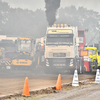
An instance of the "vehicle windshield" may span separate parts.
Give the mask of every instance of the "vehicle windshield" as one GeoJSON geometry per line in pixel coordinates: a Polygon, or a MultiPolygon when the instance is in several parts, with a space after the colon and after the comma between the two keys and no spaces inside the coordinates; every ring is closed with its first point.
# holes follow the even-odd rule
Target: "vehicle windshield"
{"type": "Polygon", "coordinates": [[[88,50],[89,54],[88,52],[89,55],[94,55],[95,54],[95,50],[88,50]]]}
{"type": "Polygon", "coordinates": [[[18,50],[21,51],[30,52],[31,50],[31,40],[21,40],[19,41],[18,42],[18,50]]]}
{"type": "Polygon", "coordinates": [[[64,35],[54,35],[54,37],[47,36],[46,45],[73,45],[73,36],[70,36],[66,35],[68,36],[64,35]]]}

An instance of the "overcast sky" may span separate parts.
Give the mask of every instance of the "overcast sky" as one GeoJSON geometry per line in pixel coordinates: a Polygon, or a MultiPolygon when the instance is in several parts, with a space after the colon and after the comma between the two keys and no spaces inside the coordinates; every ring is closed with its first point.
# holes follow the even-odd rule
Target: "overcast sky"
{"type": "MultiPolygon", "coordinates": [[[[4,1],[8,2],[8,4],[12,7],[17,8],[18,7],[26,9],[26,8],[34,11],[37,9],[41,9],[39,8],[44,9],[45,9],[45,5],[44,0],[1,0],[4,1]]],[[[86,8],[94,10],[100,12],[100,0],[61,0],[61,7],[64,7],[74,5],[77,7],[82,6],[86,7],[86,8]]]]}

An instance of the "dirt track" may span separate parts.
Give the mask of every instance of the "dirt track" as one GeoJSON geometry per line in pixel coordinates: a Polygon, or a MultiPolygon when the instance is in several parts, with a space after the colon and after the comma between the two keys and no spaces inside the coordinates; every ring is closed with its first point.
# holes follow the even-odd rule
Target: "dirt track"
{"type": "MultiPolygon", "coordinates": [[[[23,72],[19,71],[21,72],[15,71],[17,72],[0,72],[0,95],[5,95],[15,93],[22,92],[23,90],[24,83],[25,79],[25,77],[28,77],[29,79],[29,86],[30,90],[33,90],[47,87],[56,85],[56,82],[58,75],[48,75],[41,73],[41,74],[36,72],[32,73],[34,72],[23,72]]],[[[62,75],[62,83],[68,83],[72,82],[73,75],[71,75],[67,73],[67,74],[62,75]]],[[[88,74],[84,75],[79,75],[79,80],[83,80],[91,78],[94,78],[95,74],[90,75],[88,74]]]]}
{"type": "MultiPolygon", "coordinates": [[[[34,100],[96,100],[100,100],[100,84],[86,84],[88,85],[84,85],[73,89],[69,88],[69,90],[65,89],[67,90],[59,91],[61,92],[54,94],[56,93],[51,94],[47,95],[49,94],[43,96],[43,95],[40,97],[35,98],[34,100]]],[[[29,100],[33,100],[33,99],[26,99],[29,100]]],[[[21,100],[23,99],[18,99],[21,100]]],[[[34,96],[32,97],[34,98],[34,96]]]]}

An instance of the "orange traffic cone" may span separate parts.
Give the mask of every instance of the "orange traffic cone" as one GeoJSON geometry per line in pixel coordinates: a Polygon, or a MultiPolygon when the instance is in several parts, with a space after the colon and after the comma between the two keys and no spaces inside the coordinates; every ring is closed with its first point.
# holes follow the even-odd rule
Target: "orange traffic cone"
{"type": "Polygon", "coordinates": [[[56,89],[57,90],[61,90],[61,75],[60,73],[57,80],[56,89]]]}
{"type": "Polygon", "coordinates": [[[23,93],[22,95],[26,96],[30,96],[29,89],[28,81],[28,77],[26,77],[24,86],[23,93]]]}

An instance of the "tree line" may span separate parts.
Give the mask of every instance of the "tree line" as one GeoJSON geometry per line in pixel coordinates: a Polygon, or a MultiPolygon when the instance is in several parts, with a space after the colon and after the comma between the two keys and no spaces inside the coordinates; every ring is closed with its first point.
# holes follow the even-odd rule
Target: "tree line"
{"type": "MultiPolygon", "coordinates": [[[[29,37],[33,37],[36,38],[45,36],[46,32],[46,29],[48,25],[48,23],[46,19],[45,11],[38,9],[35,11],[30,10],[26,9],[16,8],[12,8],[7,4],[9,3],[3,2],[0,0],[0,34],[4,35],[13,36],[21,36],[25,37],[25,36],[29,37]]],[[[94,34],[97,32],[97,28],[99,27],[100,18],[100,14],[98,12],[91,10],[89,10],[83,7],[79,7],[78,9],[74,6],[69,6],[71,7],[60,8],[58,11],[57,18],[55,23],[58,24],[66,24],[70,25],[77,26],[79,30],[83,30],[87,29],[90,30],[86,33],[86,37],[88,37],[87,41],[88,43],[90,39],[93,38],[94,34]]],[[[97,41],[98,37],[97,35],[96,39],[97,38],[95,41],[97,41]]]]}

